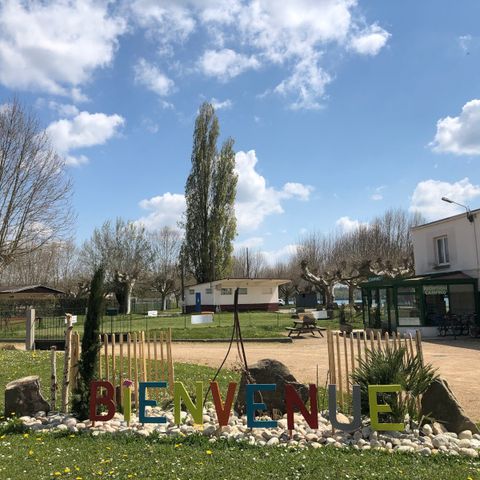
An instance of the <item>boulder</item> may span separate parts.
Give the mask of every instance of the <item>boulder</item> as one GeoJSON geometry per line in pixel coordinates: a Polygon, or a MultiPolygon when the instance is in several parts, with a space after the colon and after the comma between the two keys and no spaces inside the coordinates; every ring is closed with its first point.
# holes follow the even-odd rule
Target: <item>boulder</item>
{"type": "Polygon", "coordinates": [[[446,380],[439,378],[433,382],[423,395],[421,405],[422,415],[433,418],[444,426],[446,431],[458,433],[468,430],[474,433],[479,433],[479,429],[476,425],[466,414],[451,390],[446,380]]]}
{"type": "Polygon", "coordinates": [[[49,412],[50,406],[41,394],[39,376],[28,376],[11,382],[6,385],[5,394],[5,416],[12,416],[14,413],[17,417],[26,416],[31,416],[40,411],[49,412]]]}
{"type": "Polygon", "coordinates": [[[235,404],[235,411],[243,415],[246,411],[245,395],[247,383],[267,384],[276,384],[276,391],[263,391],[255,394],[255,402],[266,404],[268,414],[281,413],[282,415],[286,413],[284,388],[286,384],[292,384],[304,403],[309,399],[309,391],[308,386],[297,382],[295,378],[284,364],[276,360],[270,359],[263,359],[254,364],[249,367],[249,373],[250,381],[247,382],[247,376],[243,373],[241,379],[237,398],[235,404]]]}

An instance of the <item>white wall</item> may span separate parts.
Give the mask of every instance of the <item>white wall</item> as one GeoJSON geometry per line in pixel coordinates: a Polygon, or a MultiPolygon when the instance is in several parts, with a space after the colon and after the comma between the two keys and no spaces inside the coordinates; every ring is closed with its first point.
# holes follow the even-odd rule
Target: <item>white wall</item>
{"type": "Polygon", "coordinates": [[[267,283],[259,285],[251,284],[238,284],[234,286],[220,284],[218,285],[203,284],[185,288],[185,302],[187,306],[195,305],[195,294],[200,291],[201,297],[202,305],[233,305],[234,301],[234,291],[237,286],[241,288],[247,288],[247,295],[239,294],[239,304],[259,304],[278,303],[278,288],[277,284],[273,284],[267,283]],[[231,288],[232,295],[221,295],[221,287],[226,288],[231,288]],[[211,294],[207,293],[208,288],[212,290],[211,294]],[[189,292],[194,289],[194,293],[189,292]]]}
{"type": "Polygon", "coordinates": [[[468,221],[465,215],[457,217],[432,224],[419,227],[411,230],[414,249],[415,271],[417,275],[446,272],[461,271],[468,275],[478,278],[479,276],[475,243],[480,252],[480,217],[475,217],[475,223],[477,239],[475,239],[474,224],[468,221]],[[436,268],[437,261],[436,254],[436,246],[435,239],[446,235],[448,239],[449,259],[449,267],[436,268]]]}

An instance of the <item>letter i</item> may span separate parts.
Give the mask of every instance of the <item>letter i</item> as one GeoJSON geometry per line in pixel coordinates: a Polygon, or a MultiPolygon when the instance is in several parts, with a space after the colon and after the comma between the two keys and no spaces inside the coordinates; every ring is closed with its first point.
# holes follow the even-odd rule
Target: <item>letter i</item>
{"type": "Polygon", "coordinates": [[[123,409],[124,419],[127,423],[127,426],[130,426],[131,414],[131,398],[132,390],[129,386],[124,386],[123,389],[123,409]]]}

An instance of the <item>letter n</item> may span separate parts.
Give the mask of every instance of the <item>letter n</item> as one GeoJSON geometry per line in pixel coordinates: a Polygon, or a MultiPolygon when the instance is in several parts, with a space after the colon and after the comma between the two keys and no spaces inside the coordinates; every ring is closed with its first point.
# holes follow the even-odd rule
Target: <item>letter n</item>
{"type": "Polygon", "coordinates": [[[314,429],[318,429],[318,415],[317,392],[317,388],[315,384],[309,384],[309,395],[311,412],[308,411],[305,405],[292,384],[285,384],[285,399],[287,414],[287,425],[289,430],[294,430],[294,408],[297,407],[302,414],[310,428],[314,429]]]}

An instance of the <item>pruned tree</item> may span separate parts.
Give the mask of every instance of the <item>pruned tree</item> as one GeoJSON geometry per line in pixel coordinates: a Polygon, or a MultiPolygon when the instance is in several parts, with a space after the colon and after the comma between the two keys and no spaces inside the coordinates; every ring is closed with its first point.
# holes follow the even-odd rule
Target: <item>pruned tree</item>
{"type": "Polygon", "coordinates": [[[205,102],[201,107],[195,123],[191,161],[192,166],[185,188],[186,205],[185,228],[185,253],[190,271],[199,283],[210,281],[226,276],[231,270],[233,242],[236,232],[236,223],[234,204],[236,194],[237,176],[235,172],[235,156],[232,139],[228,139],[223,145],[219,154],[217,147],[217,141],[219,133],[219,124],[213,106],[205,102]]]}
{"type": "Polygon", "coordinates": [[[180,273],[179,258],[182,239],[180,232],[169,227],[164,227],[157,231],[153,232],[149,235],[151,244],[152,252],[151,283],[152,288],[160,295],[163,311],[166,307],[166,301],[169,295],[175,294],[180,288],[180,273]]]}
{"type": "Polygon", "coordinates": [[[53,240],[61,239],[68,233],[73,221],[71,202],[71,182],[65,172],[65,161],[52,149],[47,135],[32,112],[26,110],[18,100],[14,99],[11,103],[0,106],[0,271],[17,259],[53,240]]]}
{"type": "Polygon", "coordinates": [[[130,313],[132,292],[136,282],[150,268],[152,260],[152,249],[145,228],[141,225],[118,218],[115,222],[107,221],[101,227],[95,229],[90,240],[86,241],[82,248],[81,257],[92,270],[101,265],[105,266],[107,279],[111,289],[114,293],[119,304],[120,313],[130,313]]]}

